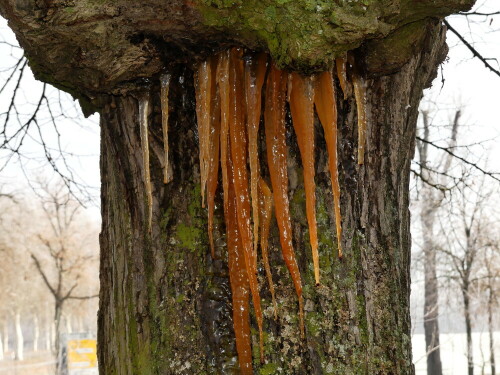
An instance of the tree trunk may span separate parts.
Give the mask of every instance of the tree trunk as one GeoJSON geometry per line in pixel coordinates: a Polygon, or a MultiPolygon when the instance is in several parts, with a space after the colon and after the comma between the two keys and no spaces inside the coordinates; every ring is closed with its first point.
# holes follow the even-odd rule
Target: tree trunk
{"type": "Polygon", "coordinates": [[[34,314],[33,325],[34,330],[33,335],[33,351],[36,352],[38,351],[38,345],[40,333],[39,321],[38,316],[37,314],[34,314]]]}
{"type": "Polygon", "coordinates": [[[4,351],[3,344],[2,335],[0,332],[0,361],[3,361],[4,359],[4,351]]]}
{"type": "Polygon", "coordinates": [[[467,352],[468,375],[473,375],[474,373],[473,351],[472,334],[472,325],[470,312],[470,308],[469,289],[468,284],[465,284],[463,290],[464,316],[466,330],[467,352]]]}
{"type": "Polygon", "coordinates": [[[62,311],[63,303],[56,299],[55,305],[54,320],[54,353],[56,360],[56,375],[61,375],[61,366],[63,359],[60,345],[61,341],[61,327],[62,311]]]}
{"type": "MultiPolygon", "coordinates": [[[[317,207],[322,286],[315,288],[308,237],[301,163],[292,126],[288,124],[290,195],[294,242],[303,281],[306,316],[306,338],[300,339],[296,298],[293,285],[280,254],[276,222],[271,230],[271,261],[279,304],[278,322],[273,320],[272,306],[262,270],[259,274],[265,323],[265,365],[258,365],[258,349],[254,353],[254,363],[260,374],[413,374],[410,333],[409,298],[410,287],[409,272],[410,242],[408,201],[409,169],[413,153],[418,104],[425,86],[434,75],[436,67],[445,54],[444,32],[438,24],[428,36],[426,49],[415,56],[398,73],[369,80],[367,97],[370,122],[368,129],[365,166],[358,166],[354,157],[357,135],[354,98],[344,101],[337,95],[339,111],[339,157],[342,198],[344,258],[339,262],[335,245],[333,207],[325,146],[320,125],[316,124],[317,207]]],[[[218,258],[212,261],[208,243],[206,211],[201,208],[197,140],[192,72],[185,67],[179,66],[172,72],[169,139],[174,178],[167,186],[162,183],[161,163],[156,155],[162,151],[161,120],[158,83],[148,88],[153,96],[149,135],[153,189],[153,226],[150,236],[147,229],[147,201],[143,181],[143,165],[138,123],[138,101],[132,96],[110,96],[101,113],[101,174],[102,180],[101,287],[98,332],[100,374],[239,374],[232,321],[221,198],[218,194],[214,235],[218,258]]],[[[257,349],[258,335],[253,328],[252,346],[257,349]]]]}
{"type": "Polygon", "coordinates": [[[57,337],[56,328],[56,322],[52,320],[50,333],[51,343],[51,348],[54,354],[57,355],[56,348],[55,350],[56,340],[56,335],[57,337]]]}
{"type": "Polygon", "coordinates": [[[433,250],[425,255],[425,298],[424,309],[425,313],[424,318],[424,325],[427,356],[427,375],[438,375],[442,374],[442,369],[440,353],[439,325],[438,320],[439,316],[437,296],[438,292],[437,287],[437,279],[435,269],[436,254],[433,250]]]}
{"type": "Polygon", "coordinates": [[[73,331],[71,321],[71,315],[67,314],[66,316],[65,314],[66,331],[68,333],[72,333],[73,331]]]}
{"type": "MultiPolygon", "coordinates": [[[[425,337],[427,356],[427,375],[442,375],[442,367],[440,353],[439,320],[438,289],[436,266],[436,250],[433,242],[432,235],[435,209],[426,215],[422,214],[422,220],[424,243],[424,260],[425,282],[424,320],[425,337]]],[[[428,186],[426,189],[430,189],[428,186]]]]}
{"type": "Polygon", "coordinates": [[[15,359],[19,361],[20,361],[24,360],[24,339],[22,331],[21,323],[21,319],[20,312],[16,311],[15,316],[15,326],[16,340],[16,344],[15,359]]]}
{"type": "Polygon", "coordinates": [[[495,356],[494,332],[493,315],[494,296],[493,291],[491,284],[491,279],[488,280],[490,284],[488,290],[489,290],[488,303],[488,323],[489,343],[490,355],[491,375],[496,375],[495,356]]]}
{"type": "Polygon", "coordinates": [[[86,331],[86,327],[85,329],[84,326],[83,319],[81,315],[79,315],[78,314],[77,319],[78,332],[82,332],[86,331]]]}
{"type": "Polygon", "coordinates": [[[46,310],[45,317],[45,324],[44,322],[45,328],[45,349],[48,351],[52,351],[52,331],[53,321],[50,314],[46,312],[49,311],[49,307],[47,306],[45,312],[46,310]]]}
{"type": "Polygon", "coordinates": [[[61,332],[62,307],[62,304],[56,301],[55,307],[54,324],[54,345],[55,355],[59,355],[60,346],[61,332]]]}
{"type": "MultiPolygon", "coordinates": [[[[421,207],[420,216],[423,238],[425,295],[424,300],[424,325],[427,359],[427,375],[442,375],[442,368],[440,350],[439,309],[439,294],[436,264],[437,251],[434,240],[434,225],[436,216],[444,195],[436,189],[435,185],[446,184],[443,177],[437,179],[428,171],[432,164],[438,164],[429,160],[428,145],[425,141],[430,141],[430,123],[428,111],[422,111],[423,128],[420,134],[424,141],[417,141],[417,148],[419,152],[419,160],[421,168],[421,178],[424,182],[421,189],[421,207]]],[[[457,111],[450,136],[450,147],[454,146],[456,139],[460,112],[457,111]]],[[[452,160],[451,155],[447,155],[442,166],[444,172],[448,169],[452,160]]]]}
{"type": "Polygon", "coordinates": [[[3,323],[3,345],[4,351],[6,354],[9,350],[9,327],[8,322],[6,317],[3,323]]]}

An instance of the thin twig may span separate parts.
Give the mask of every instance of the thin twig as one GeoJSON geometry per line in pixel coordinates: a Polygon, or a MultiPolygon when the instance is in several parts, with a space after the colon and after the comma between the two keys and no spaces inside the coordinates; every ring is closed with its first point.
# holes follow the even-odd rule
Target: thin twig
{"type": "Polygon", "coordinates": [[[422,142],[430,145],[437,149],[441,150],[456,158],[484,174],[499,182],[500,182],[500,178],[498,177],[499,173],[491,172],[489,172],[485,170],[476,164],[471,162],[464,158],[458,155],[451,151],[446,147],[439,146],[432,142],[417,136],[416,139],[422,142]]]}
{"type": "Polygon", "coordinates": [[[485,67],[500,77],[500,71],[496,69],[487,61],[488,59],[483,57],[468,41],[466,41],[464,37],[456,30],[449,24],[447,20],[443,20],[444,23],[450,31],[454,33],[462,42],[473,54],[473,55],[484,63],[485,67]]]}
{"type": "Polygon", "coordinates": [[[485,13],[479,12],[462,12],[458,13],[459,15],[470,16],[488,16],[499,15],[500,13],[500,11],[496,11],[498,12],[485,13]]]}

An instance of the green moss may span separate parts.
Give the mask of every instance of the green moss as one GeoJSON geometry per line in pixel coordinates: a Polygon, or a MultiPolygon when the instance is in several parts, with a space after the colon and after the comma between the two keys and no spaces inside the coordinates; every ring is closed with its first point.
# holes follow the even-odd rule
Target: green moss
{"type": "Polygon", "coordinates": [[[183,223],[178,223],[176,230],[176,237],[179,241],[180,246],[193,252],[197,252],[199,247],[202,243],[201,239],[204,234],[201,230],[197,228],[190,225],[187,225],[183,223]]]}
{"type": "Polygon", "coordinates": [[[234,34],[244,36],[257,34],[258,38],[255,43],[269,50],[273,58],[281,67],[290,66],[306,71],[312,67],[326,67],[337,56],[360,45],[367,36],[380,37],[389,34],[392,26],[381,21],[386,13],[392,14],[394,7],[380,7],[376,1],[339,2],[315,0],[299,0],[295,1],[283,0],[250,0],[242,2],[198,0],[200,10],[207,25],[223,30],[230,30],[234,34]]]}
{"type": "Polygon", "coordinates": [[[279,366],[276,364],[272,363],[268,363],[259,368],[259,375],[270,375],[277,374],[278,368],[279,366]]]}
{"type": "MultiPolygon", "coordinates": [[[[323,69],[331,64],[334,58],[371,40],[382,40],[391,33],[389,44],[395,47],[401,47],[394,53],[387,53],[374,63],[381,66],[387,63],[401,66],[400,61],[412,57],[408,52],[425,32],[425,27],[412,26],[406,30],[405,25],[431,17],[437,17],[449,14],[450,8],[467,6],[472,0],[443,0],[423,1],[416,5],[413,0],[373,0],[351,1],[299,0],[248,0],[244,1],[216,0],[196,0],[197,7],[203,17],[203,23],[228,34],[252,48],[260,48],[268,50],[279,66],[301,70],[305,72],[318,69],[323,69]]],[[[385,50],[380,50],[383,55],[385,50]]]]}
{"type": "MultiPolygon", "coordinates": [[[[206,230],[205,215],[203,214],[201,205],[200,184],[195,184],[192,188],[188,196],[187,209],[188,215],[177,219],[182,221],[176,225],[174,239],[179,242],[180,246],[191,251],[191,252],[196,253],[200,256],[203,256],[202,252],[207,238],[206,230]]],[[[167,210],[162,220],[162,225],[167,225],[168,220],[172,220],[172,214],[171,210],[167,210]]]]}
{"type": "Polygon", "coordinates": [[[311,312],[305,315],[305,321],[308,333],[313,336],[317,337],[321,332],[321,315],[315,312],[311,312]]]}

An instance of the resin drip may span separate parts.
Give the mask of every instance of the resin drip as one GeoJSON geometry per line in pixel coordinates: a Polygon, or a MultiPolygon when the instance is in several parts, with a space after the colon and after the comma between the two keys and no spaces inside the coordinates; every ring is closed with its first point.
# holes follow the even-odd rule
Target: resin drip
{"type": "Polygon", "coordinates": [[[312,253],[314,269],[314,273],[316,285],[320,284],[320,277],[318,247],[316,215],[315,204],[316,204],[315,187],[314,137],[314,84],[312,76],[303,77],[297,73],[291,73],[289,76],[289,89],[290,95],[289,100],[293,123],[301,156],[302,161],[306,201],[306,209],[309,231],[310,242],[312,253]]]}
{"type": "Polygon", "coordinates": [[[354,89],[355,96],[356,100],[358,123],[358,164],[360,165],[364,164],[364,158],[366,138],[367,116],[367,107],[366,84],[364,79],[359,73],[355,67],[354,68],[352,78],[354,89]]]}
{"type": "Polygon", "coordinates": [[[141,144],[143,159],[143,165],[144,181],[147,203],[147,224],[148,232],[151,232],[152,224],[152,210],[153,200],[150,167],[149,142],[148,135],[148,127],[149,105],[150,96],[148,92],[142,94],[139,100],[139,112],[140,134],[141,144]]]}
{"type": "Polygon", "coordinates": [[[168,132],[169,110],[168,96],[169,92],[169,88],[171,77],[169,74],[165,74],[160,77],[161,87],[161,101],[162,123],[163,138],[164,150],[164,183],[166,184],[173,180],[172,171],[169,161],[169,149],[168,132]]]}
{"type": "Polygon", "coordinates": [[[232,293],[233,315],[233,322],[238,359],[242,375],[249,375],[253,374],[249,310],[249,283],[247,275],[244,257],[244,251],[239,232],[237,221],[236,195],[235,194],[231,170],[231,165],[226,172],[229,176],[227,209],[224,210],[226,223],[229,275],[232,293]]]}
{"type": "MultiPolygon", "coordinates": [[[[209,167],[207,181],[207,197],[208,219],[208,232],[212,258],[215,258],[215,249],[213,237],[213,221],[215,206],[215,196],[218,184],[218,180],[220,141],[221,116],[220,101],[217,86],[213,83],[211,96],[213,99],[211,103],[211,119],[209,135],[209,167]]],[[[216,78],[216,73],[215,69],[212,69],[212,82],[215,82],[216,78]]]]}
{"type": "Polygon", "coordinates": [[[236,197],[237,214],[239,231],[241,238],[245,256],[245,261],[259,333],[260,351],[261,361],[263,361],[263,318],[261,308],[258,281],[257,277],[256,254],[253,250],[252,234],[251,227],[251,210],[250,197],[248,189],[247,156],[247,137],[245,124],[244,91],[243,84],[244,76],[242,54],[241,49],[231,49],[229,67],[229,85],[230,89],[229,124],[230,152],[233,169],[233,180],[236,197]]]}
{"type": "Polygon", "coordinates": [[[287,153],[285,123],[286,79],[286,75],[272,63],[268,77],[266,86],[265,126],[268,164],[272,183],[276,217],[280,234],[280,240],[283,257],[293,280],[299,304],[300,333],[304,337],[304,319],[302,289],[301,278],[292,243],[292,232],[288,196],[287,153]]]}
{"type": "Polygon", "coordinates": [[[344,58],[337,58],[336,60],[335,58],[335,63],[337,72],[337,76],[342,90],[344,99],[348,98],[347,97],[347,75],[346,62],[344,58]]]}
{"type": "Polygon", "coordinates": [[[251,56],[245,62],[245,84],[246,102],[247,122],[248,144],[249,159],[251,179],[251,194],[253,221],[254,251],[254,260],[257,261],[256,251],[257,251],[259,232],[259,213],[258,184],[260,176],[258,149],[258,133],[261,114],[261,96],[265,75],[267,68],[267,57],[263,52],[256,57],[251,56]]]}
{"type": "Polygon", "coordinates": [[[332,187],[336,226],[338,249],[338,254],[341,259],[342,253],[341,238],[342,234],[340,204],[340,188],[338,178],[337,153],[337,111],[335,97],[335,92],[332,73],[327,71],[322,73],[317,77],[315,89],[315,95],[314,100],[319,119],[322,124],[329,157],[329,167],[332,187]]]}
{"type": "Polygon", "coordinates": [[[275,292],[269,260],[268,249],[268,240],[272,214],[273,203],[272,192],[264,179],[260,178],[259,183],[260,198],[259,203],[259,208],[261,232],[260,239],[262,257],[272,299],[275,320],[277,320],[277,314],[278,308],[275,296],[275,292]]]}
{"type": "MultiPolygon", "coordinates": [[[[337,150],[337,114],[335,90],[332,71],[328,71],[315,76],[303,77],[296,73],[287,74],[268,61],[268,55],[248,53],[245,57],[241,49],[235,48],[223,52],[198,65],[195,74],[196,106],[200,147],[200,170],[203,207],[207,198],[209,238],[212,256],[215,256],[213,229],[215,202],[219,176],[219,162],[222,173],[222,183],[230,280],[233,300],[233,321],[241,374],[253,374],[249,302],[251,293],[259,335],[260,362],[264,361],[264,331],[258,280],[257,248],[260,243],[263,263],[272,299],[275,320],[278,310],[268,251],[268,240],[274,207],[279,232],[282,255],[291,276],[297,296],[300,334],[304,337],[304,308],[301,277],[292,241],[292,230],[288,194],[287,150],[285,117],[286,113],[287,83],[292,120],[302,160],[307,216],[316,285],[320,282],[319,254],[315,204],[315,159],[314,107],[324,130],[333,195],[339,257],[342,257],[342,235],[337,150]],[[262,115],[262,90],[265,94],[264,117],[267,164],[272,190],[261,175],[259,155],[259,126],[262,115]]],[[[364,82],[353,67],[353,79],[360,123],[360,145],[364,145],[364,133],[366,125],[366,95],[364,82]]],[[[336,59],[337,73],[345,98],[349,94],[345,59],[336,59]]],[[[169,88],[162,78],[162,104],[164,137],[168,131],[168,103],[165,99],[169,88]]],[[[141,137],[143,149],[147,149],[147,105],[141,101],[141,137]]],[[[146,190],[150,192],[149,154],[144,153],[146,190]]]]}
{"type": "Polygon", "coordinates": [[[211,117],[211,111],[212,77],[212,58],[199,64],[198,68],[195,75],[196,107],[198,128],[199,142],[200,175],[201,183],[202,207],[205,207],[205,194],[209,165],[209,137],[211,117]]]}
{"type": "Polygon", "coordinates": [[[224,208],[227,209],[228,195],[229,190],[228,183],[229,183],[227,171],[228,155],[229,120],[229,97],[230,93],[229,86],[229,51],[226,51],[220,54],[217,67],[216,76],[219,94],[220,98],[221,116],[220,145],[220,152],[224,202],[224,208]]]}

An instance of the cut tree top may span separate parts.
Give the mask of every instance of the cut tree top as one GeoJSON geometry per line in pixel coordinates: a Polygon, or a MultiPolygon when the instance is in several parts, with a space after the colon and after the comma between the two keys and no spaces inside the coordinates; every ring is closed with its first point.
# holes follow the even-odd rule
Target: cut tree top
{"type": "Polygon", "coordinates": [[[137,1],[115,0],[0,0],[0,12],[9,22],[26,54],[37,78],[60,88],[87,102],[94,103],[86,110],[93,111],[98,103],[99,93],[123,93],[137,84],[137,79],[147,79],[160,73],[167,64],[200,58],[235,43],[254,49],[267,50],[280,67],[288,67],[306,72],[324,68],[345,51],[363,47],[362,53],[368,74],[385,74],[397,70],[419,49],[425,37],[425,30],[432,17],[441,17],[470,7],[475,0],[240,0],[151,0],[137,1]]]}

